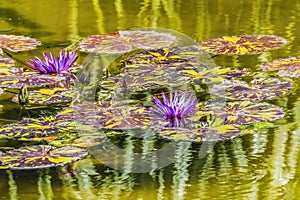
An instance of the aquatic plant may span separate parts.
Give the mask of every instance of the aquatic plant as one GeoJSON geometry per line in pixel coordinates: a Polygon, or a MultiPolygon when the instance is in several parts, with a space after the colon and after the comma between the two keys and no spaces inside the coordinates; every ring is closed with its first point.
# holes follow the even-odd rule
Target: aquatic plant
{"type": "Polygon", "coordinates": [[[153,96],[153,100],[155,104],[153,105],[151,110],[157,114],[164,116],[168,119],[177,118],[181,118],[185,116],[189,116],[192,112],[198,102],[197,97],[196,99],[193,95],[187,96],[187,93],[183,93],[179,95],[178,96],[178,91],[174,91],[174,96],[171,92],[170,95],[169,100],[164,93],[162,95],[163,101],[160,101],[157,97],[153,96]]]}
{"type": "Polygon", "coordinates": [[[255,35],[250,35],[228,36],[223,36],[223,37],[208,39],[210,40],[200,42],[200,45],[206,50],[212,53],[217,54],[236,54],[240,55],[247,54],[259,53],[278,48],[288,43],[286,39],[273,35],[253,34],[255,35]]]}
{"type": "Polygon", "coordinates": [[[3,54],[2,48],[8,49],[9,51],[16,52],[30,50],[34,49],[37,46],[41,44],[39,41],[33,38],[28,37],[24,36],[8,35],[0,35],[0,54],[3,54]]]}
{"type": "Polygon", "coordinates": [[[59,57],[55,57],[51,51],[49,56],[47,53],[43,53],[43,55],[45,59],[45,61],[43,61],[39,58],[36,55],[35,58],[30,59],[31,62],[27,62],[32,69],[41,73],[46,74],[56,73],[59,74],[69,74],[69,70],[75,63],[78,57],[79,56],[76,56],[77,51],[76,50],[71,52],[65,51],[61,48],[59,57]]]}

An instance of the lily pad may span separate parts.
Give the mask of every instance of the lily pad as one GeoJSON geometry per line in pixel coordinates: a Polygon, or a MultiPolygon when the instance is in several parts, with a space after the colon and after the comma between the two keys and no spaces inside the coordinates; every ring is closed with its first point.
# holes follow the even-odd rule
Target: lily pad
{"type": "Polygon", "coordinates": [[[149,123],[151,119],[146,108],[138,106],[133,106],[131,105],[114,107],[108,104],[92,104],[78,104],[72,108],[68,108],[57,114],[57,119],[59,119],[78,122],[84,124],[91,125],[98,128],[105,129],[125,130],[126,129],[137,129],[146,127],[149,123]]]}
{"type": "MultiPolygon", "coordinates": [[[[29,91],[28,94],[28,104],[35,105],[44,105],[55,104],[71,102],[73,98],[73,94],[71,90],[70,89],[62,88],[44,88],[42,89],[33,91],[29,91]]],[[[18,95],[15,95],[12,100],[13,102],[18,103],[18,95]]]]}
{"type": "Polygon", "coordinates": [[[210,90],[211,93],[219,96],[234,100],[266,100],[285,95],[290,91],[293,87],[292,83],[280,81],[279,79],[273,78],[258,78],[260,79],[255,79],[250,82],[250,85],[245,82],[236,80],[225,80],[222,84],[214,85],[210,90]]]}
{"type": "Polygon", "coordinates": [[[16,88],[18,89],[25,85],[28,87],[40,87],[42,86],[55,84],[61,81],[64,81],[66,78],[62,76],[55,76],[40,74],[22,74],[24,75],[6,76],[8,77],[2,76],[0,78],[0,87],[5,88],[16,88]]]}
{"type": "Polygon", "coordinates": [[[196,69],[197,70],[193,69],[189,70],[190,69],[184,69],[180,71],[185,75],[191,78],[192,81],[197,84],[202,84],[217,83],[221,82],[225,80],[225,78],[230,78],[234,77],[234,78],[249,74],[250,73],[248,69],[244,68],[232,68],[217,66],[218,67],[209,68],[205,67],[196,69]]]}
{"type": "Polygon", "coordinates": [[[237,54],[241,55],[244,54],[259,53],[278,48],[284,45],[288,42],[286,39],[273,35],[261,35],[257,34],[259,35],[249,35],[229,36],[225,36],[217,38],[209,39],[210,40],[200,42],[200,45],[205,49],[210,52],[214,54],[237,54]]]}
{"type": "Polygon", "coordinates": [[[300,56],[297,56],[293,57],[285,58],[281,59],[277,59],[271,62],[265,64],[259,67],[264,71],[278,71],[277,74],[277,75],[282,76],[286,76],[294,78],[298,78],[300,75],[300,56]]]}
{"type": "Polygon", "coordinates": [[[13,60],[9,58],[5,58],[0,56],[0,67],[10,67],[15,65],[14,60],[13,60]]]}
{"type": "Polygon", "coordinates": [[[1,48],[5,48],[11,51],[16,52],[30,50],[34,49],[37,46],[41,44],[39,41],[33,38],[23,36],[9,35],[0,35],[0,54],[4,54],[3,53],[1,48]]]}
{"type": "Polygon", "coordinates": [[[183,76],[180,72],[176,71],[166,70],[167,71],[162,70],[158,70],[157,66],[149,66],[142,69],[137,69],[136,74],[134,71],[130,72],[135,74],[122,73],[116,76],[105,79],[100,82],[100,87],[107,89],[116,91],[117,90],[127,89],[130,92],[139,91],[143,91],[160,88],[169,87],[174,87],[182,85],[189,83],[189,78],[183,76]]]}
{"type": "Polygon", "coordinates": [[[208,103],[205,107],[201,108],[201,113],[213,114],[223,119],[224,119],[224,124],[248,124],[252,123],[261,122],[274,121],[281,118],[285,115],[284,111],[279,107],[274,105],[263,102],[258,102],[254,103],[249,101],[238,101],[236,102],[216,103],[208,103]]]}
{"type": "Polygon", "coordinates": [[[240,134],[240,130],[232,125],[226,124],[228,125],[224,125],[216,127],[206,127],[190,129],[180,128],[165,128],[159,131],[158,135],[164,138],[172,140],[181,141],[199,142],[206,141],[220,141],[232,139],[236,137],[240,134]]]}
{"type": "Polygon", "coordinates": [[[79,46],[81,50],[86,52],[103,53],[123,53],[131,51],[134,46],[138,48],[146,49],[159,48],[169,46],[177,41],[176,37],[169,34],[152,31],[132,30],[134,31],[119,31],[118,33],[114,33],[99,35],[93,35],[89,37],[84,39],[80,42],[79,46]]]}
{"type": "Polygon", "coordinates": [[[103,53],[123,53],[131,51],[132,47],[131,45],[127,43],[124,39],[120,37],[119,33],[112,33],[108,34],[98,35],[93,35],[89,37],[84,39],[80,42],[79,46],[81,50],[86,52],[103,53]]]}
{"type": "Polygon", "coordinates": [[[11,124],[6,124],[2,126],[0,126],[0,137],[2,136],[18,138],[23,138],[42,137],[50,135],[55,134],[66,132],[72,132],[76,131],[76,127],[75,127],[74,123],[66,121],[60,121],[58,124],[54,117],[43,117],[41,118],[30,118],[24,119],[19,122],[11,124]]]}
{"type": "Polygon", "coordinates": [[[170,34],[157,32],[155,31],[135,30],[129,30],[127,31],[119,31],[120,36],[126,40],[127,42],[131,44],[137,48],[144,49],[154,49],[163,47],[167,47],[177,42],[178,41],[177,37],[174,36],[170,34]]]}
{"type": "Polygon", "coordinates": [[[67,164],[83,158],[88,155],[87,150],[80,148],[71,146],[67,146],[60,148],[55,148],[49,145],[36,145],[34,146],[24,146],[17,149],[11,150],[6,152],[0,157],[0,161],[5,165],[9,166],[10,169],[31,169],[46,168],[58,166],[67,164]]]}

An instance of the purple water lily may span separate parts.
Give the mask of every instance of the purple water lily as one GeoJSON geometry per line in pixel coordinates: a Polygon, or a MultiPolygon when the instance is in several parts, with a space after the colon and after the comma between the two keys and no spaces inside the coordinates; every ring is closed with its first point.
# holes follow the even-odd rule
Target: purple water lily
{"type": "Polygon", "coordinates": [[[36,55],[35,58],[30,59],[31,62],[27,62],[34,70],[40,72],[44,74],[49,74],[53,73],[62,74],[68,74],[69,72],[69,68],[73,65],[74,65],[78,57],[79,56],[76,56],[77,51],[76,50],[71,52],[65,51],[62,48],[60,51],[60,55],[59,57],[55,57],[51,51],[49,56],[47,53],[43,53],[43,55],[45,59],[45,61],[43,61],[39,58],[36,55]]]}
{"type": "Polygon", "coordinates": [[[163,101],[160,101],[157,97],[153,97],[153,99],[155,103],[152,108],[152,111],[167,118],[168,119],[175,119],[175,118],[179,119],[185,116],[188,116],[193,113],[194,112],[192,112],[198,102],[199,102],[193,95],[187,96],[187,93],[182,93],[180,96],[176,90],[173,95],[171,92],[169,100],[164,93],[162,95],[163,101]]]}

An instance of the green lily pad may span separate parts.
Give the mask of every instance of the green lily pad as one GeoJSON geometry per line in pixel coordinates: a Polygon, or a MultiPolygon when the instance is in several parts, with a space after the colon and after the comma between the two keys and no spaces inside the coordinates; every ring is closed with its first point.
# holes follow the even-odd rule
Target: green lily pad
{"type": "Polygon", "coordinates": [[[79,46],[81,50],[86,52],[103,53],[123,53],[131,51],[133,46],[138,48],[147,49],[157,48],[169,46],[177,41],[176,37],[169,34],[152,31],[132,30],[128,31],[119,31],[118,33],[114,33],[98,35],[93,35],[89,37],[84,39],[80,42],[79,46]]]}
{"type": "Polygon", "coordinates": [[[277,75],[282,76],[286,76],[294,78],[298,78],[300,75],[300,56],[296,56],[292,57],[280,59],[277,59],[271,62],[265,64],[259,67],[264,71],[278,71],[277,74],[277,75]]]}
{"type": "Polygon", "coordinates": [[[250,73],[248,69],[244,68],[231,68],[218,66],[218,67],[209,68],[205,67],[199,68],[195,70],[196,69],[184,69],[180,71],[186,76],[190,77],[192,81],[197,84],[202,84],[217,83],[221,82],[225,80],[225,78],[239,77],[243,75],[246,75],[250,73]]]}
{"type": "Polygon", "coordinates": [[[165,128],[159,131],[158,135],[164,138],[172,140],[181,141],[199,142],[206,141],[220,141],[232,139],[236,137],[240,134],[240,130],[232,125],[226,124],[228,125],[224,125],[216,127],[206,127],[190,129],[180,128],[165,128]]]}
{"type": "Polygon", "coordinates": [[[5,48],[11,51],[16,52],[30,50],[34,49],[37,46],[41,44],[39,41],[33,38],[23,36],[9,35],[0,35],[0,54],[4,54],[3,53],[1,48],[5,48]]]}
{"type": "Polygon", "coordinates": [[[210,90],[211,93],[219,96],[234,100],[266,100],[285,95],[290,91],[293,87],[292,83],[280,81],[279,79],[273,78],[258,78],[260,79],[255,79],[250,82],[250,85],[242,81],[234,80],[225,80],[222,84],[214,85],[210,90]]]}
{"type": "Polygon", "coordinates": [[[83,158],[88,155],[87,150],[80,148],[71,146],[67,146],[60,148],[55,148],[49,145],[36,145],[34,146],[24,146],[17,149],[11,150],[6,152],[1,155],[0,160],[5,165],[9,166],[10,169],[31,169],[46,168],[64,165],[75,161],[83,158]]]}
{"type": "Polygon", "coordinates": [[[285,115],[284,111],[279,107],[274,105],[263,102],[258,102],[254,103],[249,101],[238,101],[236,102],[228,102],[217,104],[219,103],[209,103],[199,111],[200,113],[205,114],[205,113],[210,114],[214,114],[220,118],[224,119],[224,124],[248,124],[252,123],[261,122],[274,121],[281,118],[285,115]]]}
{"type": "Polygon", "coordinates": [[[5,58],[0,56],[0,68],[3,67],[10,67],[15,65],[14,60],[13,60],[9,58],[5,58]]]}
{"type": "MultiPolygon", "coordinates": [[[[73,94],[71,90],[66,88],[44,88],[42,89],[33,91],[29,91],[28,94],[28,104],[35,105],[44,105],[55,104],[71,102],[73,98],[73,94]]],[[[15,95],[12,100],[13,102],[18,103],[18,95],[15,95]]]]}
{"type": "Polygon", "coordinates": [[[0,137],[3,136],[17,138],[23,138],[42,137],[50,135],[55,134],[66,132],[72,132],[76,131],[76,128],[74,123],[66,121],[61,121],[58,123],[54,117],[45,117],[41,118],[30,118],[24,119],[19,122],[11,124],[6,124],[2,126],[0,126],[0,137]]]}
{"type": "Polygon", "coordinates": [[[249,35],[229,36],[225,36],[217,38],[209,39],[210,40],[200,42],[200,45],[205,49],[210,52],[214,54],[237,54],[241,55],[244,54],[259,53],[278,48],[284,45],[288,42],[286,39],[278,37],[279,36],[269,35],[261,35],[257,34],[259,35],[249,35]]]}
{"type": "Polygon", "coordinates": [[[137,129],[146,127],[149,123],[151,119],[146,108],[138,106],[131,106],[133,105],[113,107],[110,103],[106,104],[99,103],[97,104],[90,104],[92,103],[84,104],[80,104],[76,105],[71,108],[66,108],[56,116],[58,120],[60,119],[69,121],[73,121],[84,124],[91,125],[98,128],[105,129],[123,130],[128,129],[137,129]]]}
{"type": "Polygon", "coordinates": [[[5,88],[15,88],[19,89],[24,85],[26,85],[28,87],[40,87],[42,86],[55,84],[61,81],[67,80],[66,79],[66,78],[62,76],[54,76],[46,74],[22,74],[24,75],[20,75],[6,76],[8,77],[2,76],[0,78],[0,87],[5,88]]]}

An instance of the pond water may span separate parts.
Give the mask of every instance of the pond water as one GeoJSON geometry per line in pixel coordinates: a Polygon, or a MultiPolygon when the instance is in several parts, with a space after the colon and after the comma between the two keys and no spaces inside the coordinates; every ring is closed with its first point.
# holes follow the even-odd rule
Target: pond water
{"type": "MultiPolygon", "coordinates": [[[[92,156],[67,166],[38,170],[0,170],[0,199],[141,199],[145,200],[162,199],[300,199],[300,151],[300,130],[298,125],[300,118],[299,79],[292,79],[295,88],[287,95],[268,102],[283,108],[286,113],[285,117],[265,127],[250,127],[248,131],[240,136],[231,140],[216,143],[203,157],[199,153],[203,143],[197,144],[186,142],[179,142],[174,152],[174,160],[169,165],[150,172],[140,173],[131,173],[133,148],[136,143],[144,148],[155,148],[149,139],[125,137],[119,141],[127,155],[125,170],[119,171],[108,167],[92,156]]],[[[61,48],[74,46],[83,38],[96,34],[110,33],[135,27],[166,28],[180,32],[198,41],[227,35],[258,34],[272,34],[289,40],[288,44],[282,48],[258,54],[236,56],[221,55],[214,58],[216,64],[222,66],[249,68],[252,72],[260,72],[259,65],[276,59],[299,55],[300,33],[300,1],[296,0],[214,0],[139,0],[135,1],[115,0],[108,1],[100,0],[57,0],[47,1],[16,0],[0,2],[0,34],[25,35],[39,39],[42,43],[37,49],[16,54],[20,59],[24,60],[50,50],[56,52],[61,48]]],[[[20,107],[11,102],[12,94],[6,93],[1,98],[0,125],[19,121],[20,107]]],[[[31,117],[50,115],[61,108],[31,110],[28,114],[31,117]]],[[[5,140],[0,140],[1,151],[18,144],[5,140]]],[[[86,54],[80,52],[80,61],[84,60],[86,54]]],[[[153,160],[153,165],[158,164],[153,160]]]]}

